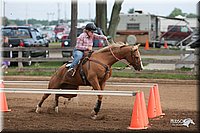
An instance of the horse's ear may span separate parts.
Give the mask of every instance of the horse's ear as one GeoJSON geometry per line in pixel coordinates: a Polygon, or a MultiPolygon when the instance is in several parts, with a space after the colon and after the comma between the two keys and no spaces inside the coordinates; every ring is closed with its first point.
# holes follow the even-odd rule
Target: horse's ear
{"type": "Polygon", "coordinates": [[[137,44],[136,46],[138,47],[142,44],[137,44]]]}
{"type": "Polygon", "coordinates": [[[141,44],[138,44],[134,46],[137,50],[141,44]]]}
{"type": "Polygon", "coordinates": [[[128,47],[129,43],[128,42],[124,42],[124,45],[125,43],[128,47]]]}

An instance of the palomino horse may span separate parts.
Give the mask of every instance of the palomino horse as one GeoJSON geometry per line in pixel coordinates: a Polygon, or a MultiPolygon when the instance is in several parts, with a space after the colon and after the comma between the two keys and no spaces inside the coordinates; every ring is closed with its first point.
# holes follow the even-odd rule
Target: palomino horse
{"type": "MultiPolygon", "coordinates": [[[[106,81],[111,77],[112,71],[111,66],[116,62],[123,59],[130,63],[129,66],[133,66],[135,70],[139,71],[143,69],[142,61],[141,60],[140,53],[138,49],[139,45],[134,46],[130,46],[126,44],[122,43],[115,43],[93,52],[92,56],[87,58],[87,60],[83,65],[79,65],[76,72],[74,76],[69,75],[67,71],[68,70],[65,66],[65,64],[60,67],[51,78],[49,82],[48,89],[78,89],[79,86],[92,86],[94,90],[104,90],[105,84],[106,81]],[[85,76],[88,82],[84,82],[81,77],[80,74],[81,69],[85,74],[85,76]]],[[[102,95],[98,95],[98,99],[96,105],[91,113],[91,118],[96,119],[97,115],[100,110],[102,99],[102,95]]],[[[55,94],[55,111],[58,112],[58,100],[59,96],[64,96],[62,97],[69,98],[75,97],[78,95],[74,94],[55,94]]],[[[37,106],[36,111],[37,113],[40,112],[41,107],[44,101],[50,94],[44,94],[41,100],[37,106]]]]}

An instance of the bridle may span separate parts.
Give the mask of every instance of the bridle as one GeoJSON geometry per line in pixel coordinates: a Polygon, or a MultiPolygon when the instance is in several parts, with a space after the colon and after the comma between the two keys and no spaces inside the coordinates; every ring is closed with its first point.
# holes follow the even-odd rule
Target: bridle
{"type": "MultiPolygon", "coordinates": [[[[109,49],[113,57],[117,60],[129,66],[129,67],[133,66],[133,63],[129,63],[129,64],[126,62],[125,62],[117,57],[113,52],[112,48],[110,47],[109,49]]],[[[133,50],[133,46],[132,46],[130,51],[131,53],[132,60],[136,59],[135,58],[134,51],[133,50]]],[[[136,60],[136,63],[139,64],[138,60],[136,60]]]]}
{"type": "MultiPolygon", "coordinates": [[[[135,58],[136,58],[134,54],[133,47],[133,45],[131,49],[131,55],[133,61],[135,58]]],[[[135,60],[136,64],[142,63],[141,62],[141,57],[140,60],[135,60]]],[[[133,63],[129,63],[132,65],[133,65],[133,63]]]]}

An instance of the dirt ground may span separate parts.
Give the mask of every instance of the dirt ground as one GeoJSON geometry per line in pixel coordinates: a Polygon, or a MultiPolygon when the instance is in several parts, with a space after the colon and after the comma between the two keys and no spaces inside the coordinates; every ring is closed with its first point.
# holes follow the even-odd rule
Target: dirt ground
{"type": "MultiPolygon", "coordinates": [[[[22,131],[29,132],[99,132],[134,132],[126,128],[130,126],[132,111],[135,97],[116,96],[104,96],[101,110],[100,111],[97,120],[92,120],[90,117],[90,113],[94,106],[96,102],[96,96],[90,95],[79,95],[66,104],[64,104],[65,99],[61,97],[59,100],[59,113],[55,113],[52,107],[54,102],[54,95],[51,95],[44,103],[40,114],[35,113],[35,109],[37,104],[41,98],[43,94],[30,94],[10,93],[6,93],[6,95],[8,106],[11,111],[4,113],[4,128],[3,132],[24,132],[22,131]]],[[[158,83],[159,90],[162,110],[165,114],[164,118],[156,119],[149,119],[150,127],[144,131],[152,132],[171,131],[197,132],[199,130],[198,107],[198,89],[197,84],[189,84],[186,82],[179,84],[158,83]],[[189,127],[173,125],[170,121],[177,119],[184,119],[186,118],[190,118],[194,121],[195,125],[191,124],[190,123],[189,127]]],[[[150,87],[138,87],[114,85],[106,85],[106,90],[140,90],[144,92],[146,105],[148,104],[149,93],[150,87]]],[[[5,84],[5,88],[15,88],[19,87],[28,88],[47,88],[47,84],[24,85],[5,84]]],[[[79,87],[83,90],[87,89],[91,89],[91,87],[79,87]]]]}

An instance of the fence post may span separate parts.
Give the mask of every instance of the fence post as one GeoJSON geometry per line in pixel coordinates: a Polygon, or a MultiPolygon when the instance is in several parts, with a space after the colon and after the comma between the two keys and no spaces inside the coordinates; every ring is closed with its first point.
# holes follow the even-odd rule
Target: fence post
{"type": "Polygon", "coordinates": [[[196,74],[199,74],[199,66],[200,60],[199,56],[200,56],[199,52],[200,52],[198,47],[195,47],[195,53],[194,51],[195,58],[194,71],[196,74]]]}
{"type": "MultiPolygon", "coordinates": [[[[18,52],[18,58],[21,59],[22,59],[22,50],[20,46],[19,45],[20,49],[18,52]]],[[[18,66],[19,68],[23,68],[23,64],[22,61],[18,61],[18,66]]]]}

